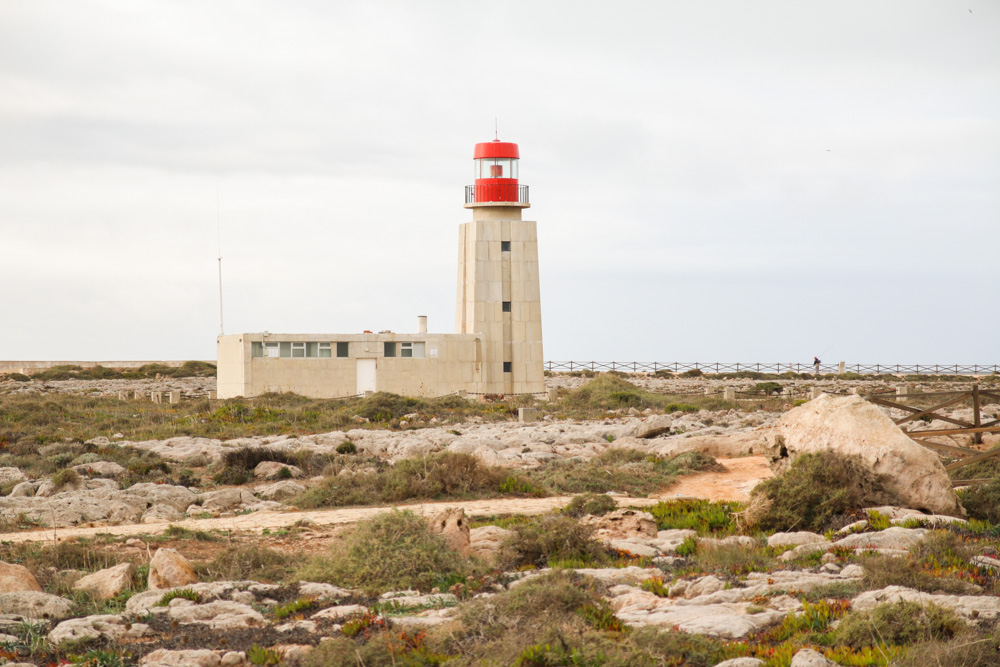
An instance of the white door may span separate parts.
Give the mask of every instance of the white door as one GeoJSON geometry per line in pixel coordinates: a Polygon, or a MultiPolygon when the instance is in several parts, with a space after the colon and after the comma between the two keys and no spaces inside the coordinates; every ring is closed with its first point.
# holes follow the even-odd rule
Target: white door
{"type": "Polygon", "coordinates": [[[369,391],[376,392],[376,359],[357,359],[357,393],[362,394],[369,391]]]}

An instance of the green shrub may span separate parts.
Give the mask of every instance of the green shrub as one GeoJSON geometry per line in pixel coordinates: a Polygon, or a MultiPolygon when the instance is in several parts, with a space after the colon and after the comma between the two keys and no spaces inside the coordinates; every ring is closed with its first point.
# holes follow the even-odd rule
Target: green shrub
{"type": "Polygon", "coordinates": [[[67,486],[72,486],[79,483],[81,478],[77,472],[71,468],[65,468],[54,475],[51,479],[55,493],[67,486]]]}
{"type": "Polygon", "coordinates": [[[901,601],[875,607],[869,612],[853,612],[844,617],[834,633],[837,643],[856,648],[881,644],[906,645],[921,641],[947,640],[966,629],[966,624],[952,611],[930,603],[925,607],[913,602],[901,601]]]}
{"type": "Polygon", "coordinates": [[[294,455],[282,450],[256,446],[245,446],[225,451],[222,462],[225,467],[239,469],[252,472],[260,463],[267,461],[275,462],[287,465],[294,465],[298,462],[294,455]]]}
{"type": "MultiPolygon", "coordinates": [[[[992,524],[1000,523],[1000,477],[988,483],[972,486],[962,490],[958,493],[960,501],[965,508],[970,518],[988,522],[992,524]]],[[[969,468],[962,469],[963,474],[968,474],[969,468]]],[[[988,462],[997,462],[997,459],[992,459],[988,462]]]]}
{"type": "Polygon", "coordinates": [[[575,496],[566,506],[562,511],[570,516],[578,518],[586,515],[601,516],[617,509],[617,504],[613,498],[605,494],[599,494],[587,493],[581,495],[575,496]]]}
{"type": "Polygon", "coordinates": [[[426,520],[408,511],[393,510],[356,524],[345,533],[342,543],[334,546],[328,556],[316,558],[299,570],[300,579],[361,588],[372,593],[410,588],[427,591],[437,582],[450,576],[469,572],[471,567],[466,559],[450,548],[442,537],[431,532],[426,520]]]}
{"type": "Polygon", "coordinates": [[[345,441],[340,444],[336,447],[336,452],[339,454],[352,454],[352,455],[357,453],[357,447],[353,442],[349,441],[345,441]]]}
{"type": "Polygon", "coordinates": [[[276,620],[282,620],[290,616],[297,615],[299,612],[311,609],[315,604],[313,600],[308,598],[300,598],[284,605],[280,605],[274,608],[273,612],[276,620]]]}
{"type": "Polygon", "coordinates": [[[243,485],[249,482],[251,477],[251,473],[245,469],[239,468],[225,467],[215,474],[212,479],[216,484],[223,485],[232,485],[236,486],[243,485]]]}
{"type": "Polygon", "coordinates": [[[765,395],[776,395],[781,393],[782,389],[782,384],[775,382],[762,382],[754,385],[752,391],[756,393],[761,393],[765,395]]]}
{"type": "Polygon", "coordinates": [[[508,568],[528,566],[546,566],[550,560],[567,560],[580,561],[597,565],[605,562],[611,558],[607,548],[593,538],[593,529],[580,523],[572,517],[558,514],[550,514],[532,518],[528,521],[512,526],[514,533],[502,547],[500,559],[508,568]]]}
{"type": "Polygon", "coordinates": [[[806,531],[823,532],[834,517],[872,505],[896,504],[896,499],[886,492],[881,480],[859,459],[828,452],[806,453],[797,458],[785,472],[758,484],[751,493],[751,500],[743,516],[747,527],[767,531],[806,531]]]}

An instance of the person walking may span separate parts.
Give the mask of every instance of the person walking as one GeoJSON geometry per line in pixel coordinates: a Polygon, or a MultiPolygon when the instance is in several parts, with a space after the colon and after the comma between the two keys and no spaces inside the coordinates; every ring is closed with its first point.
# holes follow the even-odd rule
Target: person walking
{"type": "Polygon", "coordinates": [[[817,376],[820,372],[820,366],[821,362],[819,358],[815,356],[814,357],[814,363],[813,361],[814,372],[817,376]]]}

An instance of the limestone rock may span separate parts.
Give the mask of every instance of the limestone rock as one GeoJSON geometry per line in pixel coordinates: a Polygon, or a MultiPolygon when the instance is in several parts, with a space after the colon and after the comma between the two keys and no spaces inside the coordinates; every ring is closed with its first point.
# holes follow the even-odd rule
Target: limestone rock
{"type": "Polygon", "coordinates": [[[355,591],[338,587],[331,584],[312,582],[299,582],[299,596],[304,597],[323,599],[340,599],[350,597],[357,594],[355,591]]]}
{"type": "Polygon", "coordinates": [[[202,508],[207,511],[217,510],[220,511],[232,510],[244,504],[254,503],[258,500],[251,491],[245,488],[240,487],[238,488],[229,488],[202,494],[202,508]]]}
{"type": "Polygon", "coordinates": [[[181,486],[147,483],[138,483],[121,492],[122,496],[140,505],[143,510],[157,504],[168,504],[178,511],[182,512],[197,500],[198,496],[188,488],[181,486]]]}
{"type": "Polygon", "coordinates": [[[0,562],[0,593],[5,593],[25,591],[33,591],[40,592],[43,590],[35,578],[27,568],[21,565],[0,562]]]}
{"type": "Polygon", "coordinates": [[[738,546],[746,548],[752,548],[757,543],[754,539],[748,536],[743,536],[735,535],[724,538],[699,538],[697,541],[699,547],[712,548],[730,546],[738,546]]]}
{"type": "Polygon", "coordinates": [[[1000,615],[1000,598],[992,596],[930,594],[899,586],[890,586],[883,589],[861,593],[851,601],[851,608],[857,611],[869,611],[878,605],[906,601],[924,605],[932,603],[953,610],[970,622],[977,623],[996,620],[1000,615]]]}
{"type": "Polygon", "coordinates": [[[318,612],[310,617],[312,620],[323,619],[337,621],[341,621],[353,615],[366,613],[369,609],[362,605],[342,605],[329,607],[318,612]]]}
{"type": "Polygon", "coordinates": [[[147,586],[151,590],[159,590],[185,586],[197,582],[198,578],[188,560],[175,550],[167,548],[160,548],[154,555],[150,563],[147,586]]]}
{"type": "Polygon", "coordinates": [[[118,463],[105,461],[96,461],[96,462],[80,464],[72,468],[80,474],[88,476],[115,476],[126,473],[126,469],[118,463]]]}
{"type": "Polygon", "coordinates": [[[826,538],[822,535],[806,531],[799,531],[797,532],[778,532],[768,537],[767,544],[770,547],[783,547],[790,546],[794,547],[809,544],[827,543],[826,538]]]}
{"type": "Polygon", "coordinates": [[[141,517],[141,523],[167,523],[179,520],[183,518],[184,514],[170,505],[164,504],[155,504],[145,511],[141,517]]]}
{"type": "Polygon", "coordinates": [[[470,530],[470,542],[469,547],[471,553],[487,561],[494,562],[506,541],[515,535],[514,531],[495,526],[484,526],[470,530]]]}
{"type": "Polygon", "coordinates": [[[927,533],[927,529],[908,529],[900,527],[892,527],[882,531],[870,533],[861,533],[850,535],[832,543],[831,547],[845,547],[859,549],[875,548],[880,549],[901,549],[906,550],[922,541],[927,533]]]}
{"type": "Polygon", "coordinates": [[[117,640],[123,637],[140,637],[149,632],[149,625],[138,623],[128,623],[121,615],[93,615],[84,617],[71,619],[59,623],[48,635],[49,641],[57,645],[69,641],[91,640],[103,638],[117,640]]]}
{"type": "Polygon", "coordinates": [[[580,518],[580,524],[593,526],[596,538],[605,540],[616,539],[628,540],[632,538],[657,538],[657,526],[654,517],[646,512],[628,509],[619,509],[600,517],[589,515],[580,518]]]}
{"type": "Polygon", "coordinates": [[[43,619],[57,619],[67,617],[72,610],[73,604],[68,600],[58,596],[36,591],[20,591],[0,594],[0,614],[14,614],[30,618],[43,619]]]}
{"type": "Polygon", "coordinates": [[[299,478],[304,477],[303,471],[296,466],[273,461],[263,461],[254,468],[253,477],[261,479],[276,479],[287,478],[287,474],[294,478],[299,478]],[[282,473],[286,469],[288,473],[282,473]]]}
{"type": "Polygon", "coordinates": [[[797,651],[791,660],[790,667],[838,667],[838,664],[825,658],[821,653],[809,648],[797,651]]]}
{"type": "Polygon", "coordinates": [[[133,562],[125,562],[113,567],[105,569],[83,577],[73,585],[73,590],[87,591],[92,593],[99,599],[109,599],[114,597],[120,592],[130,587],[132,582],[132,577],[135,571],[135,566],[133,562]]]}
{"type": "Polygon", "coordinates": [[[653,438],[669,432],[673,425],[673,421],[671,417],[664,415],[653,415],[641,421],[633,427],[629,435],[636,438],[643,439],[653,438]]]}
{"type": "Polygon", "coordinates": [[[207,649],[191,650],[177,650],[159,649],[148,654],[141,659],[139,664],[144,667],[221,667],[221,657],[215,652],[207,649]]]}
{"type": "Polygon", "coordinates": [[[267,624],[261,614],[248,605],[232,601],[220,600],[204,604],[172,605],[168,608],[168,618],[181,624],[200,623],[219,630],[239,628],[261,627],[267,624]]]}
{"type": "Polygon", "coordinates": [[[20,483],[27,480],[27,476],[17,467],[0,467],[0,485],[5,485],[11,483],[20,483]]]}
{"type": "Polygon", "coordinates": [[[759,667],[765,664],[762,661],[756,658],[748,657],[742,657],[727,660],[717,664],[713,667],[759,667]]]}
{"type": "Polygon", "coordinates": [[[255,489],[258,496],[266,499],[280,501],[293,497],[305,492],[306,488],[304,485],[290,480],[282,480],[266,486],[255,489]]]}
{"type": "Polygon", "coordinates": [[[610,539],[608,543],[610,547],[621,552],[625,552],[636,556],[655,557],[661,554],[660,550],[656,548],[640,542],[631,540],[610,539]]]}
{"type": "Polygon", "coordinates": [[[835,397],[824,394],[787,412],[778,420],[766,442],[766,454],[778,469],[785,469],[793,459],[807,452],[830,451],[859,457],[870,465],[873,472],[883,476],[887,490],[912,508],[937,514],[964,516],[964,512],[952,488],[951,481],[937,455],[913,441],[877,407],[859,396],[835,397]]]}
{"type": "Polygon", "coordinates": [[[8,497],[12,498],[19,497],[33,497],[37,489],[38,485],[36,482],[25,481],[17,484],[11,491],[8,497]]]}
{"type": "Polygon", "coordinates": [[[451,548],[466,555],[470,549],[470,529],[463,508],[453,509],[449,508],[440,512],[430,519],[429,526],[431,531],[442,536],[451,548]]]}

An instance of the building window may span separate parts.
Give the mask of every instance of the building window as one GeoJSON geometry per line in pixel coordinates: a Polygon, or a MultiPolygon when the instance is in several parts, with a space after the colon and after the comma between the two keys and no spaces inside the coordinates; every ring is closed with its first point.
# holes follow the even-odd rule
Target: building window
{"type": "Polygon", "coordinates": [[[296,358],[306,358],[306,342],[291,342],[291,357],[296,358]]]}
{"type": "Polygon", "coordinates": [[[384,342],[384,356],[388,358],[392,358],[396,357],[396,342],[384,342]]]}
{"type": "Polygon", "coordinates": [[[512,372],[512,362],[506,361],[504,362],[503,363],[503,371],[504,373],[508,373],[512,372]]]}
{"type": "Polygon", "coordinates": [[[252,356],[256,358],[266,357],[273,358],[283,357],[288,358],[332,358],[332,343],[326,342],[252,342],[252,356]]]}
{"type": "Polygon", "coordinates": [[[256,342],[252,342],[252,357],[259,358],[264,356],[263,347],[263,343],[254,341],[256,342]]]}
{"type": "Polygon", "coordinates": [[[345,358],[349,357],[349,342],[337,342],[337,358],[345,358]]]}
{"type": "Polygon", "coordinates": [[[508,313],[512,310],[510,301],[506,301],[502,302],[502,311],[508,313]]]}
{"type": "Polygon", "coordinates": [[[423,358],[425,355],[425,343],[421,342],[402,342],[400,345],[400,356],[404,358],[423,358]]]}
{"type": "Polygon", "coordinates": [[[504,252],[508,252],[511,250],[510,241],[501,241],[501,251],[504,252]]]}

